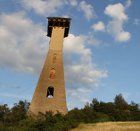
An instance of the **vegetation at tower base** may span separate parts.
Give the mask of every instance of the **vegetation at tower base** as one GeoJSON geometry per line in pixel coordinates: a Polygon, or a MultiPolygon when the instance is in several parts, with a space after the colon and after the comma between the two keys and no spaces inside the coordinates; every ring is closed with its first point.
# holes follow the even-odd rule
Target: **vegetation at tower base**
{"type": "Polygon", "coordinates": [[[80,123],[95,123],[99,122],[116,121],[140,121],[140,110],[139,105],[133,102],[129,104],[127,103],[121,94],[115,96],[114,102],[108,102],[98,101],[98,100],[94,98],[91,103],[87,103],[84,108],[80,109],[76,108],[69,111],[66,115],[62,115],[58,112],[57,114],[53,115],[52,112],[47,112],[44,114],[40,113],[37,117],[37,119],[33,119],[27,116],[27,112],[29,105],[30,104],[26,101],[20,101],[11,108],[8,107],[8,105],[0,105],[0,131],[68,131],[73,128],[77,127],[80,123]]]}

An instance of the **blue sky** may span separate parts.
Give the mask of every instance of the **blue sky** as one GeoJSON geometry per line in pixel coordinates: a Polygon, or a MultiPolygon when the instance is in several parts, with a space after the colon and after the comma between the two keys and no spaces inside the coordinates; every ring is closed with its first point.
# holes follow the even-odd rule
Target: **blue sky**
{"type": "Polygon", "coordinates": [[[30,101],[34,92],[48,49],[48,45],[50,38],[47,38],[46,34],[47,28],[47,21],[46,17],[53,16],[68,17],[72,18],[69,37],[64,39],[64,48],[63,52],[65,72],[67,99],[67,104],[69,109],[76,107],[83,107],[86,102],[90,102],[94,98],[103,101],[112,101],[117,94],[121,93],[128,102],[135,101],[136,103],[140,103],[140,63],[139,59],[140,53],[140,36],[139,38],[140,30],[140,19],[139,10],[140,0],[62,0],[6,0],[0,0],[0,104],[4,104],[6,103],[11,106],[20,100],[25,100],[30,101]]]}

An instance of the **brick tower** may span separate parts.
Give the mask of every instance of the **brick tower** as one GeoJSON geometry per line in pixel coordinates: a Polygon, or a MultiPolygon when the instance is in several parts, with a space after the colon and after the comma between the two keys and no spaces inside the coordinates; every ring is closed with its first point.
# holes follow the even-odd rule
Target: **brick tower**
{"type": "Polygon", "coordinates": [[[49,50],[39,79],[37,84],[36,89],[33,96],[30,107],[28,112],[29,114],[38,115],[39,112],[45,113],[47,111],[51,111],[54,113],[56,113],[58,111],[63,114],[66,114],[67,112],[66,98],[65,89],[64,71],[63,66],[63,51],[62,53],[63,45],[63,39],[68,36],[70,24],[70,18],[50,17],[48,17],[48,29],[47,36],[52,38],[50,40],[49,50]]]}

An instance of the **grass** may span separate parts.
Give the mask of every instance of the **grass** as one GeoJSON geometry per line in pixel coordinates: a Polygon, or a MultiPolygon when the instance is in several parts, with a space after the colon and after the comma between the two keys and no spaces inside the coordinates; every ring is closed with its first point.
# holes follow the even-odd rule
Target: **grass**
{"type": "Polygon", "coordinates": [[[79,128],[72,129],[71,131],[140,131],[140,122],[104,122],[104,123],[88,124],[81,124],[77,127],[79,128]]]}

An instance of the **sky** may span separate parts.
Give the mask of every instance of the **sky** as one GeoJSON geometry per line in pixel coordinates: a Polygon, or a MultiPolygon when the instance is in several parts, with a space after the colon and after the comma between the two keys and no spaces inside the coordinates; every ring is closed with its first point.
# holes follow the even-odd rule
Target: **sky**
{"type": "Polygon", "coordinates": [[[11,107],[20,100],[24,100],[31,101],[35,88],[47,54],[50,38],[46,36],[47,32],[47,21],[46,17],[71,17],[71,22],[69,36],[64,39],[64,44],[63,53],[65,76],[66,88],[67,104],[69,110],[75,107],[82,108],[87,102],[91,102],[93,98],[97,98],[100,101],[108,102],[113,101],[116,95],[121,93],[127,102],[133,101],[140,104],[140,63],[139,59],[140,53],[140,8],[139,9],[140,0],[0,0],[0,104],[7,104],[11,107]]]}

